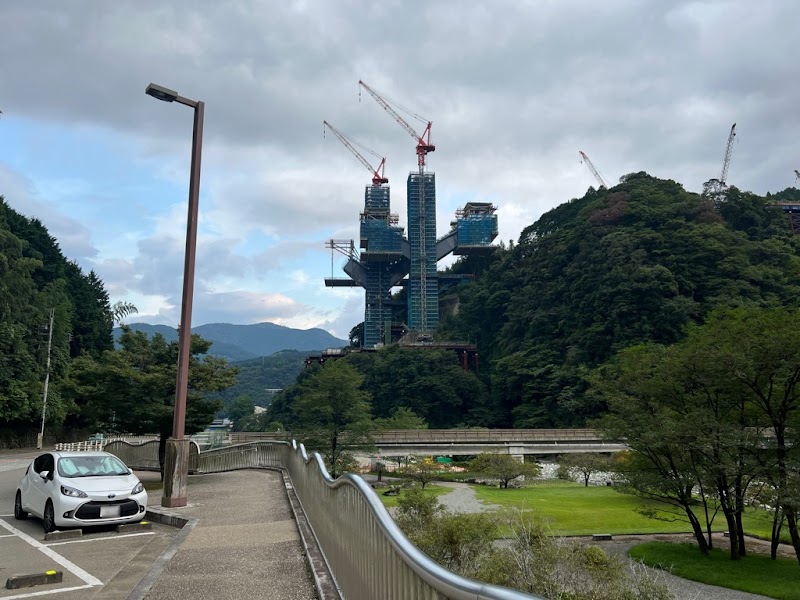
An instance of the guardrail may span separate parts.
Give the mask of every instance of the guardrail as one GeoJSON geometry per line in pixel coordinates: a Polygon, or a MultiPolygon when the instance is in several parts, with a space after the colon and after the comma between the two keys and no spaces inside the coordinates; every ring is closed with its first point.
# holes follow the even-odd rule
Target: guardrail
{"type": "Polygon", "coordinates": [[[404,600],[412,598],[467,600],[544,600],[539,597],[506,588],[485,584],[459,576],[436,563],[411,543],[398,527],[371,487],[360,476],[346,474],[335,480],[331,478],[319,454],[307,455],[304,446],[291,441],[252,442],[201,452],[198,457],[197,470],[206,473],[258,467],[280,467],[286,470],[320,547],[324,554],[343,597],[349,600],[404,600]]]}
{"type": "MultiPolygon", "coordinates": [[[[153,440],[138,444],[133,444],[120,440],[106,443],[102,449],[118,457],[131,469],[149,471],[160,471],[159,452],[159,440],[153,440]]],[[[189,472],[194,474],[197,470],[198,460],[200,452],[197,442],[191,442],[189,452],[189,472]]]]}
{"type": "MultiPolygon", "coordinates": [[[[507,442],[536,443],[600,442],[604,439],[598,431],[591,429],[420,429],[418,430],[386,430],[373,432],[372,437],[376,444],[409,443],[501,443],[507,442]]],[[[242,443],[254,441],[291,440],[293,436],[290,432],[234,432],[230,434],[232,443],[242,443]]]]}

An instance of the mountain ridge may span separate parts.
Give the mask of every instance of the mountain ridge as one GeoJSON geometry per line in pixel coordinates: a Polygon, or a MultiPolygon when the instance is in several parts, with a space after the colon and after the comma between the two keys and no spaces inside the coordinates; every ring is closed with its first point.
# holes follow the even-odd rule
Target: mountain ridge
{"type": "MultiPolygon", "coordinates": [[[[337,338],[321,328],[297,329],[268,322],[250,324],[210,323],[193,327],[192,332],[212,342],[210,354],[234,361],[247,360],[274,354],[283,350],[315,351],[346,346],[349,341],[337,338]]],[[[156,333],[163,335],[168,342],[178,339],[178,329],[165,325],[138,322],[126,325],[135,331],[141,331],[151,336],[156,333]]],[[[121,327],[114,327],[115,343],[121,334],[121,327]]]]}

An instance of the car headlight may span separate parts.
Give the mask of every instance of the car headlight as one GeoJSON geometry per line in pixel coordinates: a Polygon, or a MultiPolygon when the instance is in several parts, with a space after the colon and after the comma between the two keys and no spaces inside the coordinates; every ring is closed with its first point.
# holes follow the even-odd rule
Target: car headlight
{"type": "Polygon", "coordinates": [[[133,488],[132,493],[134,495],[141,493],[144,489],[143,484],[140,482],[133,488]]]}
{"type": "Polygon", "coordinates": [[[68,486],[61,485],[61,493],[66,496],[80,498],[86,498],[89,496],[84,492],[79,490],[68,486]]]}

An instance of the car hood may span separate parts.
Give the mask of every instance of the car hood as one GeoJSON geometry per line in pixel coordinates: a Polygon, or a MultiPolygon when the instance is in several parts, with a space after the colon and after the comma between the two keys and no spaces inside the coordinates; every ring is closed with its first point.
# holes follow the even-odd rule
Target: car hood
{"type": "Polygon", "coordinates": [[[105,476],[62,478],[60,480],[63,485],[69,486],[88,493],[93,492],[104,492],[129,493],[140,480],[134,475],[129,475],[125,476],[105,476]]]}

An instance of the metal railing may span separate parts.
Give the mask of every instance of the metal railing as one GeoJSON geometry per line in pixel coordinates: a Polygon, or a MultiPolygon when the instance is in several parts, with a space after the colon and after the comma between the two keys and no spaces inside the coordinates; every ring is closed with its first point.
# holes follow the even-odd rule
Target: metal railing
{"type": "MultiPolygon", "coordinates": [[[[159,440],[153,440],[138,444],[134,444],[120,440],[105,443],[103,450],[117,456],[130,468],[135,470],[160,471],[159,452],[159,440]]],[[[191,442],[189,450],[189,472],[193,473],[197,471],[198,460],[200,452],[196,442],[191,442]]]]}
{"type": "Polygon", "coordinates": [[[257,467],[277,467],[286,469],[295,491],[343,597],[349,600],[405,600],[409,598],[467,600],[507,600],[542,599],[522,592],[478,582],[459,576],[436,563],[411,543],[398,527],[371,487],[360,476],[346,474],[335,480],[331,478],[319,454],[315,453],[309,457],[302,445],[295,442],[272,441],[268,442],[253,442],[201,452],[197,460],[197,472],[208,473],[257,467]]]}
{"type": "MultiPolygon", "coordinates": [[[[308,456],[303,445],[293,440],[251,442],[200,452],[195,442],[190,446],[190,472],[211,473],[251,468],[268,467],[285,469],[343,598],[350,600],[405,600],[411,598],[438,600],[508,600],[543,599],[522,592],[477,582],[453,573],[435,562],[413,545],[398,527],[374,491],[360,476],[348,474],[332,480],[318,452],[308,456]]],[[[106,445],[105,450],[118,456],[132,469],[158,469],[158,440],[136,445],[116,440],[106,445]]]]}

